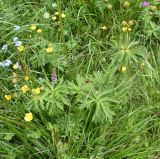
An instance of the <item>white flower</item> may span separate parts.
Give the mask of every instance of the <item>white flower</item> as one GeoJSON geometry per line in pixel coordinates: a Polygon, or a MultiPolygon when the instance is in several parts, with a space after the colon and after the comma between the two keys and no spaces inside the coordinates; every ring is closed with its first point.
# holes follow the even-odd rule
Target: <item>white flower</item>
{"type": "Polygon", "coordinates": [[[20,41],[15,41],[15,46],[18,47],[22,45],[22,42],[20,41]]]}
{"type": "Polygon", "coordinates": [[[14,37],[13,40],[15,42],[19,40],[19,38],[18,37],[14,37]]]}
{"type": "Polygon", "coordinates": [[[11,65],[12,63],[12,61],[10,60],[6,60],[2,62],[0,62],[0,66],[5,67],[7,67],[11,65]]]}
{"type": "Polygon", "coordinates": [[[56,3],[52,3],[52,7],[55,8],[57,7],[57,4],[56,3]]]}
{"type": "Polygon", "coordinates": [[[14,30],[13,28],[14,31],[19,31],[20,30],[20,26],[16,26],[18,25],[14,26],[14,30]]]}
{"type": "Polygon", "coordinates": [[[48,19],[50,16],[48,12],[45,12],[43,16],[45,19],[48,19]]]}
{"type": "Polygon", "coordinates": [[[2,50],[5,52],[7,52],[8,48],[8,46],[6,44],[2,46],[2,50]]]}

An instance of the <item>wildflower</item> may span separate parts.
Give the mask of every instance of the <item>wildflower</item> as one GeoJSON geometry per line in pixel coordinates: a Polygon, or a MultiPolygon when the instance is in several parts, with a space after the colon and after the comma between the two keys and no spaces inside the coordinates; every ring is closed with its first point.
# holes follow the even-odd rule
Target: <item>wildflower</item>
{"type": "Polygon", "coordinates": [[[13,63],[12,62],[11,60],[7,60],[5,61],[4,62],[4,66],[9,66],[13,63]]]}
{"type": "Polygon", "coordinates": [[[131,19],[128,23],[128,24],[130,27],[134,25],[134,21],[132,20],[131,19]]]}
{"type": "Polygon", "coordinates": [[[40,94],[40,90],[42,90],[38,87],[34,89],[32,89],[32,93],[35,94],[40,94]]]}
{"type": "Polygon", "coordinates": [[[52,3],[52,7],[55,8],[57,7],[57,4],[56,3],[52,3]]]}
{"type": "Polygon", "coordinates": [[[6,95],[4,96],[7,101],[8,99],[8,101],[12,99],[11,95],[6,95]]]}
{"type": "Polygon", "coordinates": [[[127,26],[129,24],[125,21],[122,21],[121,25],[122,23],[122,26],[127,26]]]}
{"type": "Polygon", "coordinates": [[[14,31],[19,31],[20,30],[20,26],[16,26],[18,25],[14,26],[14,30],[13,28],[14,31]]]}
{"type": "Polygon", "coordinates": [[[26,81],[30,80],[29,79],[29,76],[25,76],[24,79],[26,81]]]}
{"type": "Polygon", "coordinates": [[[52,19],[55,20],[58,18],[56,16],[52,16],[52,19]]]}
{"type": "Polygon", "coordinates": [[[19,38],[18,37],[14,37],[13,40],[15,42],[19,40],[19,38]]]}
{"type": "Polygon", "coordinates": [[[17,69],[22,67],[21,66],[20,67],[19,62],[15,62],[17,63],[13,65],[13,69],[17,69]]]}
{"type": "Polygon", "coordinates": [[[103,30],[107,30],[107,27],[106,26],[102,26],[101,29],[103,30]]]}
{"type": "Polygon", "coordinates": [[[121,71],[124,72],[125,72],[127,68],[124,66],[122,66],[121,71]]]}
{"type": "Polygon", "coordinates": [[[37,32],[37,33],[41,33],[42,31],[42,29],[38,29],[37,32]]]}
{"type": "Polygon", "coordinates": [[[59,15],[59,12],[55,12],[55,15],[59,15]]]}
{"type": "Polygon", "coordinates": [[[124,8],[128,8],[130,5],[129,1],[124,1],[123,6],[124,8]]]}
{"type": "Polygon", "coordinates": [[[15,41],[15,46],[18,47],[22,45],[22,42],[20,41],[15,41]]]}
{"type": "Polygon", "coordinates": [[[51,53],[53,50],[54,49],[50,46],[49,45],[47,49],[46,47],[46,51],[47,53],[51,53]]]}
{"type": "Polygon", "coordinates": [[[65,18],[66,15],[63,13],[61,15],[62,18],[65,18]]]}
{"type": "Polygon", "coordinates": [[[130,33],[132,30],[132,29],[128,27],[127,29],[130,33]]]}
{"type": "Polygon", "coordinates": [[[7,52],[8,48],[8,46],[6,44],[2,46],[2,51],[7,52]]]}
{"type": "Polygon", "coordinates": [[[126,27],[122,27],[122,31],[125,32],[129,29],[126,27]]]}
{"type": "Polygon", "coordinates": [[[24,119],[25,121],[29,122],[33,119],[33,115],[32,112],[28,112],[30,113],[26,113],[24,119]]]}
{"type": "Polygon", "coordinates": [[[27,93],[25,92],[29,91],[29,87],[26,85],[25,85],[21,87],[21,91],[24,93],[27,93]]]}
{"type": "Polygon", "coordinates": [[[110,11],[113,7],[112,4],[108,4],[107,7],[110,11]]]}
{"type": "Polygon", "coordinates": [[[143,61],[141,64],[141,68],[143,68],[145,64],[143,61]]]}
{"type": "Polygon", "coordinates": [[[143,7],[149,6],[150,3],[146,1],[143,1],[142,4],[143,7]]]}
{"type": "Polygon", "coordinates": [[[20,52],[24,51],[24,46],[22,45],[21,44],[18,48],[18,49],[20,52]]]}
{"type": "Polygon", "coordinates": [[[45,19],[48,19],[50,16],[48,12],[45,12],[43,16],[45,19]]]}
{"type": "Polygon", "coordinates": [[[32,24],[30,28],[32,30],[36,30],[37,27],[35,27],[37,26],[32,24]]]}
{"type": "Polygon", "coordinates": [[[29,35],[29,38],[32,38],[32,35],[29,35]]]}

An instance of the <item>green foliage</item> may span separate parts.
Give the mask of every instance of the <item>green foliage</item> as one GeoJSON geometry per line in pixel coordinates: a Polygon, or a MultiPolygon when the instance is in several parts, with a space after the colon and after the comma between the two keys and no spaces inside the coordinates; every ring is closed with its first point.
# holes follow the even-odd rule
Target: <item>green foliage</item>
{"type": "Polygon", "coordinates": [[[150,1],[149,6],[142,6],[142,0],[131,1],[121,0],[92,0],[88,1],[60,0],[30,0],[26,1],[22,0],[0,0],[0,30],[1,34],[0,45],[0,158],[8,159],[77,159],[158,159],[160,156],[159,137],[160,125],[159,114],[160,96],[159,71],[160,63],[159,46],[160,26],[159,1],[150,1]],[[24,50],[19,51],[18,45],[24,45],[24,50]],[[42,32],[37,32],[39,28],[42,32]]]}

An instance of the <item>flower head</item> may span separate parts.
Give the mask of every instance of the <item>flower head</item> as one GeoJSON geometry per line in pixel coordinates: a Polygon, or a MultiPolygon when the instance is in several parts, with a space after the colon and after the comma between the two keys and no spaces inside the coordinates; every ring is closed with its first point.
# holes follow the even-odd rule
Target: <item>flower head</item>
{"type": "Polygon", "coordinates": [[[149,6],[150,3],[146,1],[143,1],[142,4],[143,7],[145,7],[149,6]]]}
{"type": "Polygon", "coordinates": [[[22,45],[22,42],[20,41],[15,41],[15,46],[18,47],[22,45]]]}
{"type": "Polygon", "coordinates": [[[29,91],[29,87],[26,85],[25,85],[21,87],[21,91],[24,93],[27,93],[25,92],[29,91]]]}
{"type": "Polygon", "coordinates": [[[62,18],[65,18],[66,15],[63,13],[61,15],[62,18]]]}
{"type": "Polygon", "coordinates": [[[41,33],[42,31],[42,29],[37,29],[37,33],[41,33]]]}
{"type": "Polygon", "coordinates": [[[124,66],[122,66],[121,71],[124,72],[125,72],[127,68],[124,66]]]}
{"type": "Polygon", "coordinates": [[[32,24],[30,28],[32,30],[36,30],[37,26],[36,28],[36,25],[32,24]]]}
{"type": "Polygon", "coordinates": [[[124,0],[123,7],[128,8],[130,5],[129,1],[126,0],[125,2],[124,0]]]}
{"type": "Polygon", "coordinates": [[[55,20],[58,18],[56,16],[52,16],[52,19],[55,20]]]}
{"type": "Polygon", "coordinates": [[[19,40],[19,38],[18,37],[14,37],[13,40],[15,42],[19,40]]]}
{"type": "Polygon", "coordinates": [[[28,112],[30,113],[26,113],[24,119],[25,121],[29,122],[33,119],[33,115],[32,112],[28,112]]]}
{"type": "Polygon", "coordinates": [[[11,60],[7,60],[5,61],[4,62],[4,66],[9,66],[13,63],[12,62],[11,60]]]}
{"type": "Polygon", "coordinates": [[[12,99],[11,95],[6,95],[4,96],[7,101],[8,99],[8,101],[12,99]]]}
{"type": "Polygon", "coordinates": [[[112,4],[108,4],[107,7],[110,11],[113,7],[112,4]]]}
{"type": "Polygon", "coordinates": [[[21,44],[18,48],[18,49],[20,52],[24,51],[24,46],[22,45],[21,44]]]}
{"type": "Polygon", "coordinates": [[[8,48],[8,46],[6,44],[2,46],[2,51],[7,52],[8,48]]]}
{"type": "Polygon", "coordinates": [[[107,28],[104,24],[101,28],[103,30],[107,30],[107,28]]]}
{"type": "Polygon", "coordinates": [[[40,90],[42,90],[38,87],[34,89],[32,89],[32,93],[35,94],[40,94],[40,90]]]}
{"type": "Polygon", "coordinates": [[[20,67],[19,62],[15,62],[17,63],[13,65],[13,69],[18,69],[19,68],[20,70],[21,66],[20,67]]]}
{"type": "Polygon", "coordinates": [[[128,30],[128,27],[122,27],[122,31],[125,32],[128,30]]]}
{"type": "Polygon", "coordinates": [[[49,45],[47,49],[46,47],[46,51],[47,53],[51,53],[53,50],[54,49],[50,46],[49,45]]]}
{"type": "Polygon", "coordinates": [[[43,16],[43,18],[48,19],[50,16],[48,12],[45,12],[43,16]]]}
{"type": "Polygon", "coordinates": [[[15,31],[19,31],[20,30],[20,26],[16,26],[18,25],[14,26],[13,30],[15,31]]]}
{"type": "Polygon", "coordinates": [[[52,7],[55,8],[57,7],[57,4],[56,3],[52,3],[52,7]]]}
{"type": "Polygon", "coordinates": [[[29,76],[25,76],[24,79],[26,81],[30,80],[29,79],[29,76]]]}

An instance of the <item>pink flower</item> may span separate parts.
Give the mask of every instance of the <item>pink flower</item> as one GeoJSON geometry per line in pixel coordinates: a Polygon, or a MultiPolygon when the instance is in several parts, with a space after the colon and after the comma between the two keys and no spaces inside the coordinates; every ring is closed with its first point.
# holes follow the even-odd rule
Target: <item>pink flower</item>
{"type": "Polygon", "coordinates": [[[146,1],[143,1],[142,4],[143,7],[149,6],[150,3],[146,1]]]}

